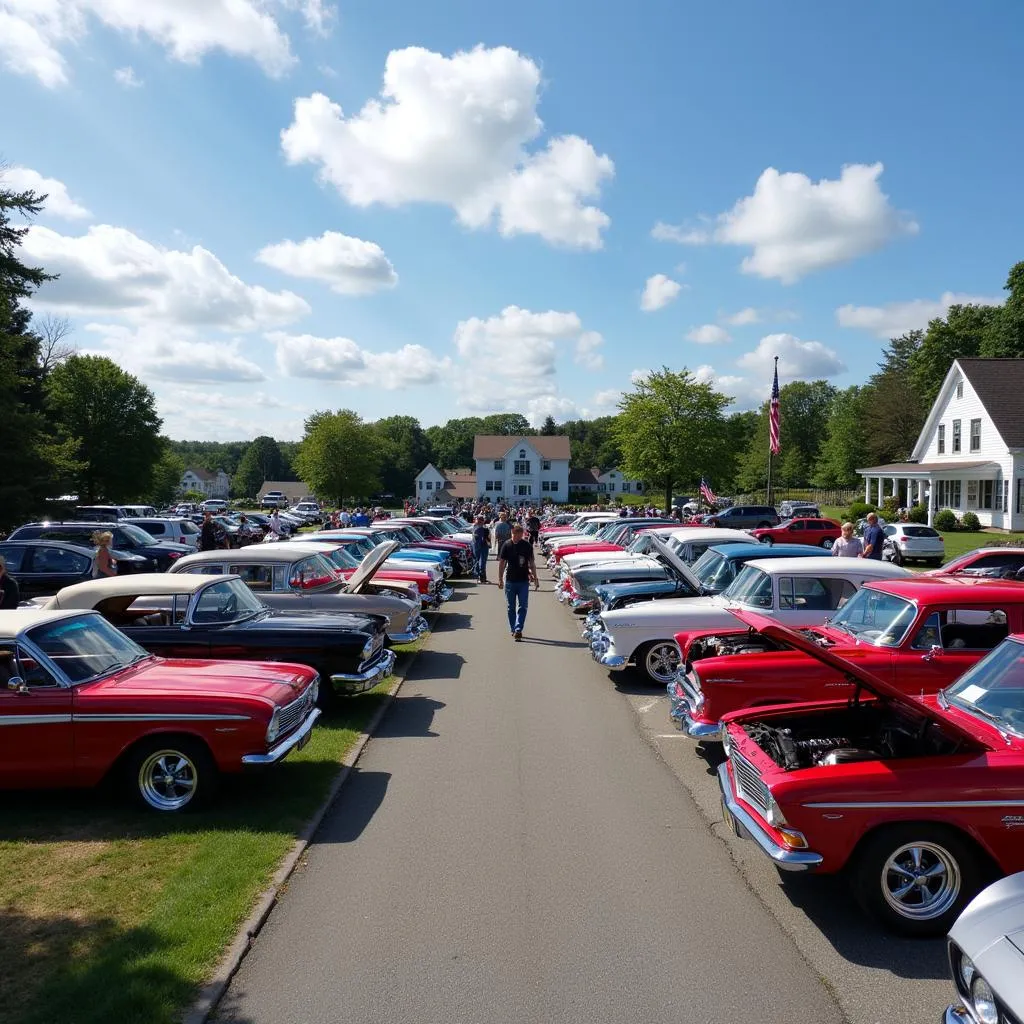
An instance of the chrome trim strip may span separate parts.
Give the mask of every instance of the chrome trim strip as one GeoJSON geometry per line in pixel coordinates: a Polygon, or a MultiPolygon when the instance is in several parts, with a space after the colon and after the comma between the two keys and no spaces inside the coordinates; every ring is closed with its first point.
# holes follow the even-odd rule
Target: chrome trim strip
{"type": "Polygon", "coordinates": [[[38,714],[34,715],[0,715],[0,727],[5,726],[63,724],[70,724],[74,717],[70,714],[55,714],[49,715],[38,714]]]}
{"type": "Polygon", "coordinates": [[[157,714],[122,714],[92,713],[87,712],[72,714],[71,719],[76,722],[103,722],[180,721],[248,721],[251,716],[234,714],[199,714],[179,713],[157,714]]]}
{"type": "Polygon", "coordinates": [[[241,757],[242,764],[249,766],[273,764],[287,755],[290,751],[307,737],[322,712],[317,708],[313,708],[301,726],[280,743],[264,754],[248,754],[241,757]]]}
{"type": "Polygon", "coordinates": [[[957,808],[980,807],[1024,807],[1024,799],[1020,800],[991,800],[929,801],[827,802],[804,803],[804,807],[820,809],[887,808],[957,808]]]}

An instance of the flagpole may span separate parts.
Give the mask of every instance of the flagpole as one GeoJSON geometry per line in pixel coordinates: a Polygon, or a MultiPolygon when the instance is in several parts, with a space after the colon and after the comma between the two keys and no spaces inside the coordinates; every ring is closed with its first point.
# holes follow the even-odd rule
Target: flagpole
{"type": "MultiPolygon", "coordinates": [[[[770,425],[769,436],[768,467],[767,472],[766,505],[774,507],[772,499],[772,477],[773,455],[773,449],[770,425]]],[[[777,366],[779,357],[777,355],[774,359],[774,380],[777,381],[777,366]]],[[[772,413],[770,407],[770,422],[772,413]]],[[[773,398],[774,396],[774,385],[773,387],[773,398]]]]}

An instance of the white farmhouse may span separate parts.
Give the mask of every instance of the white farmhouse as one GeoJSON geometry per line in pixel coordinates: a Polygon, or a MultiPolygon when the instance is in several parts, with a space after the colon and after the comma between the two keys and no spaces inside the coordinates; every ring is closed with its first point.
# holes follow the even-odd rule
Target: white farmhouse
{"type": "Polygon", "coordinates": [[[602,472],[598,466],[587,469],[574,469],[570,471],[569,484],[571,492],[585,494],[607,494],[610,500],[615,500],[623,494],[642,494],[646,491],[643,482],[628,477],[617,467],[602,472]]]}
{"type": "Polygon", "coordinates": [[[563,435],[541,435],[516,438],[504,435],[475,435],[473,455],[476,467],[476,493],[478,498],[514,502],[539,502],[545,500],[561,503],[568,501],[569,484],[570,438],[563,435]]]}
{"type": "Polygon", "coordinates": [[[221,498],[225,499],[229,496],[230,484],[230,477],[220,468],[214,473],[201,468],[190,467],[183,473],[179,486],[179,491],[183,494],[192,491],[202,494],[206,498],[221,498]]]}
{"type": "Polygon", "coordinates": [[[1024,359],[992,359],[968,358],[953,361],[908,462],[857,469],[865,480],[865,502],[881,504],[884,495],[896,495],[902,505],[927,503],[929,524],[938,510],[950,509],[960,516],[969,511],[975,513],[982,525],[1015,530],[1024,529],[1024,359]]]}
{"type": "Polygon", "coordinates": [[[476,497],[476,474],[470,469],[460,469],[445,471],[438,470],[431,462],[415,477],[414,486],[415,492],[414,497],[417,504],[434,505],[445,505],[456,499],[471,500],[476,497]]]}

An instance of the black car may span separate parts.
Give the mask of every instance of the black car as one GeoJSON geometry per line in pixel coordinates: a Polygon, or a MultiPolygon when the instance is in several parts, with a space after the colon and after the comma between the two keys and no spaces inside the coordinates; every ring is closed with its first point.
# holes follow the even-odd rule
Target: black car
{"type": "Polygon", "coordinates": [[[169,541],[157,541],[142,528],[122,522],[44,522],[20,526],[10,534],[9,540],[22,540],[37,539],[65,541],[85,547],[93,548],[92,538],[95,533],[109,531],[112,535],[111,549],[116,559],[118,552],[126,552],[147,559],[146,571],[165,572],[176,559],[190,553],[193,549],[183,544],[169,541]]]}
{"type": "Polygon", "coordinates": [[[263,661],[285,661],[306,664],[317,670],[326,684],[320,687],[321,699],[362,692],[376,685],[391,672],[397,656],[385,646],[387,621],[385,616],[352,613],[276,612],[268,608],[237,575],[205,576],[186,573],[149,574],[93,580],[60,590],[46,608],[95,610],[149,652],[163,657],[263,661]]]}
{"type": "MultiPolygon", "coordinates": [[[[9,540],[0,543],[0,555],[4,558],[9,575],[18,583],[22,599],[55,594],[61,588],[90,579],[94,550],[80,545],[57,541],[35,540],[9,540]]],[[[119,574],[130,574],[148,571],[150,560],[125,552],[111,550],[116,561],[119,574]]]]}
{"type": "Polygon", "coordinates": [[[723,527],[741,529],[745,530],[778,526],[781,520],[774,507],[763,505],[737,505],[719,512],[703,516],[703,525],[714,527],[723,527]]]}

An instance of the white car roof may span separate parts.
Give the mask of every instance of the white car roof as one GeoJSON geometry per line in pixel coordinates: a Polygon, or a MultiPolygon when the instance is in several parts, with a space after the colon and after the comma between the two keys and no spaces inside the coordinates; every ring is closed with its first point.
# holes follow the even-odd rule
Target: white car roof
{"type": "Polygon", "coordinates": [[[74,613],[64,610],[47,608],[38,608],[14,609],[0,612],[0,637],[13,638],[26,629],[51,621],[68,617],[74,613]]]}
{"type": "Polygon", "coordinates": [[[754,559],[745,563],[746,566],[753,566],[770,575],[811,575],[824,574],[828,575],[868,577],[875,579],[903,577],[910,575],[909,570],[878,559],[839,557],[829,555],[803,557],[754,559]]]}
{"type": "Polygon", "coordinates": [[[189,565],[213,562],[229,561],[235,564],[243,564],[252,562],[293,560],[297,557],[320,554],[324,551],[323,543],[299,542],[258,543],[237,549],[217,549],[199,552],[183,556],[172,565],[172,571],[184,564],[189,565]]]}
{"type": "Polygon", "coordinates": [[[230,575],[201,575],[185,573],[141,573],[86,581],[63,588],[45,604],[45,610],[72,609],[92,609],[101,601],[111,597],[128,596],[150,596],[174,594],[190,595],[212,582],[236,578],[230,575]]]}
{"type": "Polygon", "coordinates": [[[670,536],[674,539],[683,542],[691,540],[702,541],[731,541],[756,543],[757,539],[751,534],[746,531],[725,528],[705,527],[690,527],[684,528],[676,527],[671,529],[670,536]]]}

